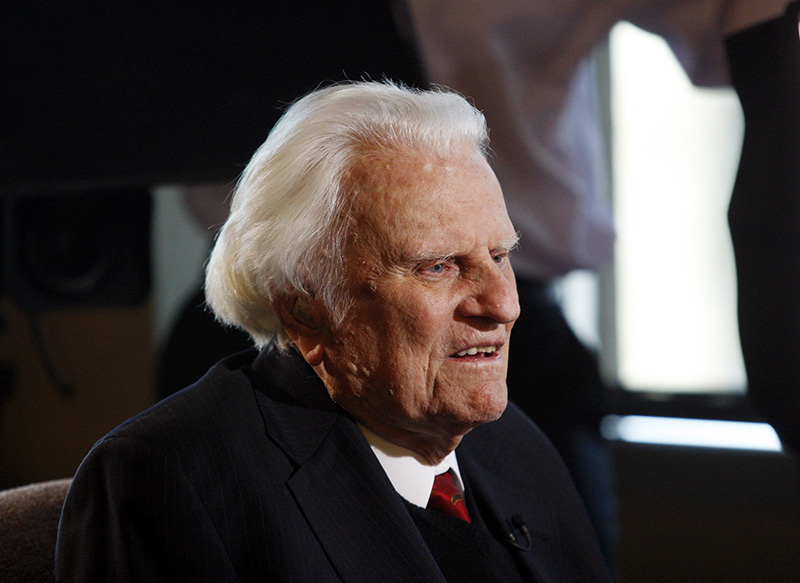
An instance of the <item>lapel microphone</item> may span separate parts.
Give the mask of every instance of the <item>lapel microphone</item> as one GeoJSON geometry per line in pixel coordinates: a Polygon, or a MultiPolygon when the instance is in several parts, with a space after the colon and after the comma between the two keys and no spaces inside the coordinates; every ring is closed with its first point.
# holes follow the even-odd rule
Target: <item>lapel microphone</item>
{"type": "Polygon", "coordinates": [[[516,514],[511,517],[511,528],[507,534],[509,542],[515,547],[523,551],[528,551],[531,547],[531,542],[525,519],[521,514],[516,514]],[[514,534],[515,529],[519,534],[514,534]]]}

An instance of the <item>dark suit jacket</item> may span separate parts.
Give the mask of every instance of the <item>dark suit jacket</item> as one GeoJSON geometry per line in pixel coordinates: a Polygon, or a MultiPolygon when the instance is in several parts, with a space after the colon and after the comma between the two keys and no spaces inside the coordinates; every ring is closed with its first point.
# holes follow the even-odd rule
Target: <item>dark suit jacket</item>
{"type": "MultiPolygon", "coordinates": [[[[409,514],[350,415],[331,402],[315,374],[299,357],[266,351],[253,361],[254,351],[237,355],[215,366],[202,380],[117,428],[94,446],[78,471],[64,507],[57,546],[55,576],[57,581],[261,581],[444,582],[443,576],[409,514]]],[[[499,421],[472,430],[458,448],[459,464],[489,530],[499,538],[505,537],[511,516],[522,514],[531,532],[532,549],[521,553],[525,581],[605,581],[609,580],[586,515],[560,460],[535,426],[512,405],[499,421]]]]}

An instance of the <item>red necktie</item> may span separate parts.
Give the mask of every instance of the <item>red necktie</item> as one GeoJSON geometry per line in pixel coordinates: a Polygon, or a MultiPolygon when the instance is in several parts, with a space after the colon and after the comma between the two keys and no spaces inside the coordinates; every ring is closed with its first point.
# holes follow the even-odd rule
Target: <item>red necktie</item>
{"type": "Polygon", "coordinates": [[[471,522],[469,514],[463,496],[456,486],[453,475],[452,470],[436,476],[428,503],[427,508],[441,512],[468,522],[471,522]]]}

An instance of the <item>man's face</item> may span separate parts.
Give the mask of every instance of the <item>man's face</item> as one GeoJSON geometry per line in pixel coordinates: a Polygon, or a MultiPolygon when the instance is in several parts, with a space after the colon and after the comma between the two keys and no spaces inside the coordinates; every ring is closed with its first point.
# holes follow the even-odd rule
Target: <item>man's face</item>
{"type": "Polygon", "coordinates": [[[321,374],[333,398],[354,415],[357,420],[390,440],[399,441],[396,435],[412,435],[424,442],[438,435],[462,435],[473,426],[499,418],[507,404],[506,377],[509,336],[520,309],[508,253],[516,240],[497,179],[481,155],[470,148],[443,159],[418,154],[382,156],[364,159],[349,177],[355,191],[355,212],[345,250],[348,292],[354,303],[342,325],[331,324],[324,334],[324,356],[321,374]]]}

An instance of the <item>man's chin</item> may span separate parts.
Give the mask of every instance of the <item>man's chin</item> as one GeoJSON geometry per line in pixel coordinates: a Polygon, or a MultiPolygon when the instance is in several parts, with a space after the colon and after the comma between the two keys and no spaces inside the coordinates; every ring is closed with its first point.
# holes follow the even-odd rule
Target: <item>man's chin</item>
{"type": "Polygon", "coordinates": [[[473,426],[494,421],[500,418],[507,407],[508,401],[507,392],[505,382],[500,385],[494,386],[484,387],[473,405],[471,418],[473,426]]]}
{"type": "Polygon", "coordinates": [[[506,398],[502,403],[502,405],[498,405],[492,413],[488,415],[483,422],[485,423],[495,421],[499,419],[505,411],[508,403],[506,398]]]}

